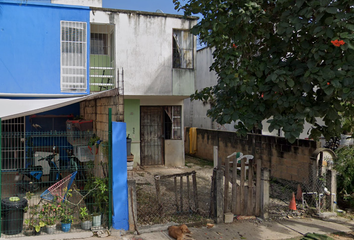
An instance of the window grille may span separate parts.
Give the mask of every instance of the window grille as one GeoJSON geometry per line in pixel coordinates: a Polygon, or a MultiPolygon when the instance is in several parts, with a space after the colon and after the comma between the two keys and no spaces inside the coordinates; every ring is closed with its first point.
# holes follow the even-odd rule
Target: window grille
{"type": "Polygon", "coordinates": [[[164,107],[165,112],[167,116],[166,118],[165,116],[165,139],[175,139],[179,140],[182,139],[181,132],[181,106],[171,106],[167,107],[164,107]]]}
{"type": "Polygon", "coordinates": [[[25,117],[19,117],[21,118],[16,118],[2,121],[1,124],[2,131],[1,136],[1,162],[3,170],[11,170],[25,167],[24,166],[25,160],[25,117]]]}
{"type": "Polygon", "coordinates": [[[87,28],[85,22],[75,22],[61,21],[61,92],[85,92],[87,88],[87,28]]]}
{"type": "Polygon", "coordinates": [[[173,30],[173,68],[188,68],[190,69],[194,68],[194,58],[193,54],[194,44],[194,38],[192,34],[188,31],[186,30],[173,30]]]}

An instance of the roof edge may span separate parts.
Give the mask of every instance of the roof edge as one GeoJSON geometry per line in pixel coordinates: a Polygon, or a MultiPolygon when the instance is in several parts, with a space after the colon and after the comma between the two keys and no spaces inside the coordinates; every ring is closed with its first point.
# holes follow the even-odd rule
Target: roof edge
{"type": "Polygon", "coordinates": [[[172,17],[181,19],[194,20],[198,20],[199,18],[200,17],[192,16],[187,16],[175,14],[171,14],[154,12],[150,12],[134,10],[115,9],[108,8],[90,7],[91,10],[94,11],[114,12],[118,13],[122,13],[133,14],[133,13],[143,15],[149,15],[165,17],[172,17]]]}

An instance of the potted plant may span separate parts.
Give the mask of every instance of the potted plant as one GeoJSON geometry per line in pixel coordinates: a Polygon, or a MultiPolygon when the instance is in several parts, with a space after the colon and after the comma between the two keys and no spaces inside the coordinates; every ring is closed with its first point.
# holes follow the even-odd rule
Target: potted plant
{"type": "Polygon", "coordinates": [[[91,189],[91,192],[89,196],[91,202],[94,202],[94,205],[89,206],[92,213],[92,226],[100,226],[102,221],[101,219],[103,214],[107,213],[108,207],[108,199],[109,201],[108,192],[108,178],[106,177],[101,178],[99,177],[91,177],[85,186],[85,190],[87,190],[91,189]]]}
{"type": "Polygon", "coordinates": [[[92,217],[89,213],[87,208],[85,207],[82,208],[81,207],[79,212],[81,223],[81,228],[84,230],[90,230],[92,226],[92,217]]]}
{"type": "Polygon", "coordinates": [[[57,221],[58,209],[58,203],[55,198],[52,203],[47,203],[42,206],[42,208],[40,212],[41,217],[46,225],[46,230],[48,234],[53,234],[55,230],[57,221]]]}
{"type": "MultiPolygon", "coordinates": [[[[27,235],[39,235],[40,233],[41,228],[45,226],[46,224],[42,220],[42,216],[40,215],[39,206],[40,205],[32,205],[24,208],[24,211],[30,216],[24,221],[25,225],[24,234],[27,235]]],[[[32,198],[33,194],[34,193],[27,192],[26,195],[26,197],[28,201],[32,198]]]]}
{"type": "Polygon", "coordinates": [[[60,218],[62,231],[67,232],[71,229],[71,225],[74,219],[73,214],[73,210],[72,206],[68,200],[67,199],[72,195],[71,192],[72,190],[70,189],[67,193],[67,195],[65,199],[61,202],[59,202],[57,206],[59,218],[60,218]]]}

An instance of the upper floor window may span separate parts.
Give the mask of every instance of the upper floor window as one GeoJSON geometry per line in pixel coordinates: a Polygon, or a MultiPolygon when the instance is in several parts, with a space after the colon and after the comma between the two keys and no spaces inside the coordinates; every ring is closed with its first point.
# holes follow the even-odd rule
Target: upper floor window
{"type": "Polygon", "coordinates": [[[96,33],[91,33],[90,45],[91,51],[90,49],[91,54],[104,55],[108,55],[108,34],[96,33]]]}
{"type": "Polygon", "coordinates": [[[173,32],[173,68],[187,68],[191,69],[194,68],[194,60],[193,56],[194,52],[194,38],[192,34],[191,34],[189,30],[178,30],[174,29],[173,32]]]}
{"type": "Polygon", "coordinates": [[[61,40],[60,44],[61,52],[61,92],[85,92],[87,89],[87,31],[86,22],[81,22],[61,21],[60,25],[61,33],[61,40]]]}

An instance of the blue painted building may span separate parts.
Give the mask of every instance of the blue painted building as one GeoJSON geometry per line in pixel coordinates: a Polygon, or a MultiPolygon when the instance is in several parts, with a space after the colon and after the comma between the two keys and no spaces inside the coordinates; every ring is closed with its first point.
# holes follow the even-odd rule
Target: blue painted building
{"type": "Polygon", "coordinates": [[[90,17],[90,8],[81,6],[60,5],[48,3],[20,3],[12,1],[0,0],[0,97],[62,97],[75,96],[89,94],[89,83],[90,17]]]}

